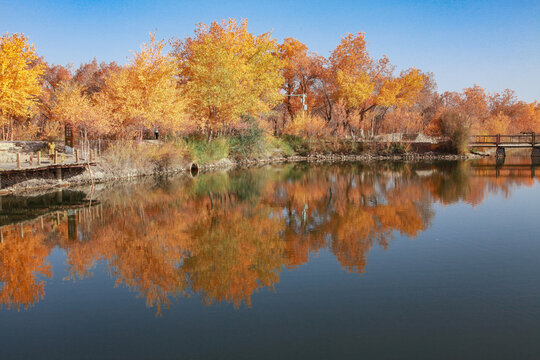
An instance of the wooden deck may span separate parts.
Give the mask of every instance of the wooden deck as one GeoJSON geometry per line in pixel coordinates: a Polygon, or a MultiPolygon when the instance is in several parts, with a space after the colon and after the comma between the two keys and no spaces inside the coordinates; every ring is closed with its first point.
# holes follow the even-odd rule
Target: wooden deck
{"type": "Polygon", "coordinates": [[[65,163],[56,163],[58,164],[50,163],[43,163],[40,165],[33,165],[23,166],[18,168],[12,164],[1,164],[0,169],[0,176],[3,174],[14,174],[28,172],[34,172],[39,171],[60,169],[77,168],[81,168],[89,166],[95,166],[96,162],[87,163],[83,162],[79,162],[77,163],[73,162],[65,163]]]}
{"type": "Polygon", "coordinates": [[[64,180],[70,177],[75,176],[84,172],[85,168],[96,165],[96,162],[65,162],[63,163],[42,163],[38,165],[34,164],[35,165],[26,164],[26,166],[9,164],[7,167],[6,164],[0,164],[0,190],[28,180],[34,179],[55,180],[59,181],[64,180]]]}

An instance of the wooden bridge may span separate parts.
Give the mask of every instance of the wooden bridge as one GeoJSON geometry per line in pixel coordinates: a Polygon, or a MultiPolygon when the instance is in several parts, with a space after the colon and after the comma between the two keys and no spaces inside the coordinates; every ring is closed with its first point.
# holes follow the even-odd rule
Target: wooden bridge
{"type": "Polygon", "coordinates": [[[503,135],[504,134],[488,135],[472,135],[469,142],[469,148],[487,147],[496,148],[496,157],[505,157],[505,148],[532,148],[532,157],[540,157],[540,135],[533,133],[527,133],[525,134],[503,135]]]}

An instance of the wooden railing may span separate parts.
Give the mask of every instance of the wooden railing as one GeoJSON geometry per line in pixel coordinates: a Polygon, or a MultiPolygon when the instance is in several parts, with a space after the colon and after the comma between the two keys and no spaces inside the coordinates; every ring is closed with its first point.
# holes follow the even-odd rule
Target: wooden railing
{"type": "Polygon", "coordinates": [[[528,133],[526,134],[518,134],[508,135],[504,134],[486,135],[472,135],[470,139],[469,146],[474,146],[478,147],[485,146],[499,146],[522,147],[532,147],[540,145],[540,135],[533,133],[528,133]]]}

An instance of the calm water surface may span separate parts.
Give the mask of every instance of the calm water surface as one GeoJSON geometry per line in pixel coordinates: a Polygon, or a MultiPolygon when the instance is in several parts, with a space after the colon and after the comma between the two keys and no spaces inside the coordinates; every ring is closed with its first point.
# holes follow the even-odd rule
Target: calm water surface
{"type": "Polygon", "coordinates": [[[169,178],[91,189],[67,190],[34,196],[2,198],[0,260],[0,359],[423,359],[540,359],[540,186],[528,159],[509,161],[502,168],[489,163],[395,164],[313,166],[302,164],[200,175],[194,178],[169,178]]]}

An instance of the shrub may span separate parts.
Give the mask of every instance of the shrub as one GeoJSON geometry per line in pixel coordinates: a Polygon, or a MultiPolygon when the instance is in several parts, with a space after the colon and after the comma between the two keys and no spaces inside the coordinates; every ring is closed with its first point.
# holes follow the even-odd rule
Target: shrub
{"type": "Polygon", "coordinates": [[[309,153],[310,151],[310,145],[308,140],[296,135],[285,134],[281,138],[283,142],[287,144],[293,151],[301,155],[305,155],[309,153]]]}
{"type": "Polygon", "coordinates": [[[385,145],[384,145],[380,152],[385,155],[399,155],[406,154],[410,149],[410,145],[402,143],[396,142],[389,142],[385,145]]]}
{"type": "Polygon", "coordinates": [[[233,157],[240,158],[254,158],[264,156],[268,151],[268,145],[265,140],[264,132],[253,118],[246,118],[244,121],[246,128],[230,139],[231,149],[230,153],[233,157]]]}
{"type": "Polygon", "coordinates": [[[138,144],[132,141],[118,141],[111,144],[103,154],[102,157],[103,161],[101,163],[111,171],[117,173],[121,173],[137,171],[146,171],[151,165],[148,158],[141,153],[143,153],[140,149],[138,144]]]}
{"type": "Polygon", "coordinates": [[[468,144],[470,136],[470,126],[469,121],[467,116],[461,113],[455,112],[447,112],[442,115],[441,120],[441,130],[443,135],[448,137],[452,143],[453,150],[460,154],[467,152],[468,148],[468,144]]]}
{"type": "Polygon", "coordinates": [[[177,167],[183,165],[187,162],[187,152],[182,143],[162,143],[156,144],[140,143],[133,141],[118,141],[111,144],[107,149],[102,156],[103,159],[102,164],[111,171],[119,174],[126,173],[146,173],[150,171],[161,172],[165,171],[173,167],[177,167]]]}
{"type": "Polygon", "coordinates": [[[187,151],[186,151],[185,147],[180,144],[167,142],[162,144],[156,145],[146,145],[147,149],[145,153],[148,158],[150,163],[154,165],[154,170],[158,172],[162,172],[167,170],[173,167],[177,167],[181,165],[185,160],[187,151]]]}
{"type": "Polygon", "coordinates": [[[321,117],[317,116],[313,116],[303,111],[294,117],[290,123],[287,126],[284,131],[285,134],[298,136],[306,138],[319,137],[323,136],[327,131],[326,123],[321,117]]]}

